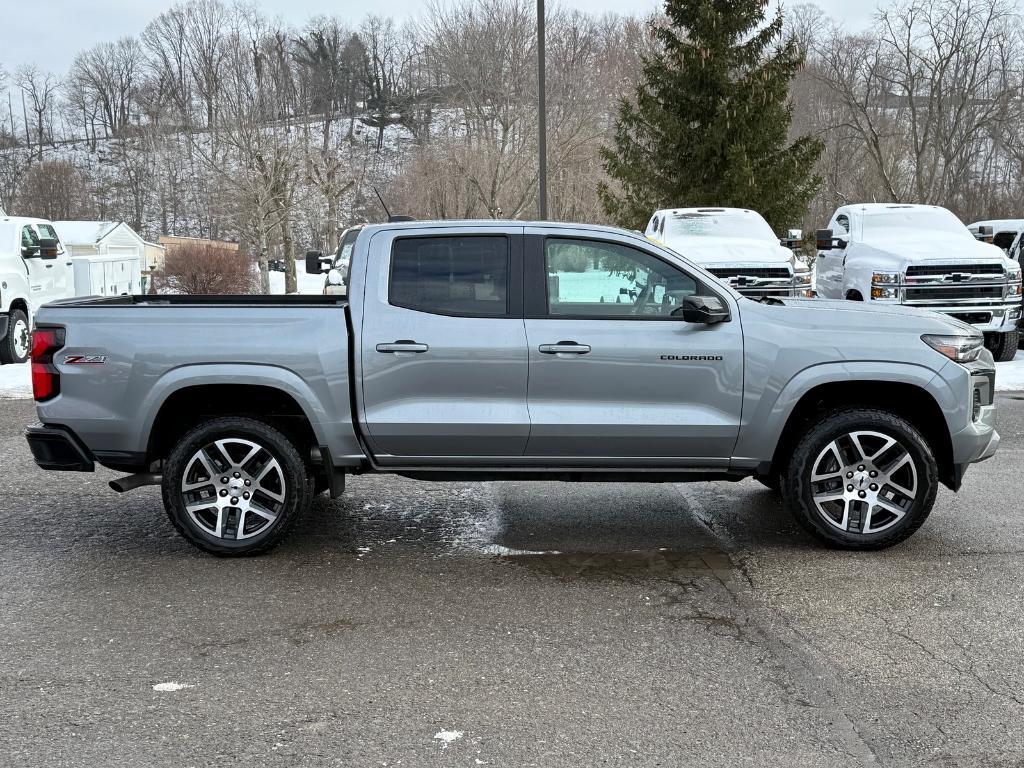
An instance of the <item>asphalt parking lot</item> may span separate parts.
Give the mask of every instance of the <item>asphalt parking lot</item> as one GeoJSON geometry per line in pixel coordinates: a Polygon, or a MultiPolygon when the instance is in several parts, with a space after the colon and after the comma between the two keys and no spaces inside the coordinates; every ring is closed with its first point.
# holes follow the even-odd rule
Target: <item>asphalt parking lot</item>
{"type": "Polygon", "coordinates": [[[641,486],[494,483],[423,484],[387,477],[356,477],[342,501],[321,500],[287,543],[269,556],[245,560],[215,560],[188,547],[165,520],[156,488],[119,496],[105,488],[112,474],[66,475],[36,472],[20,432],[33,417],[29,401],[0,401],[0,764],[51,766],[123,765],[580,766],[1024,765],[1024,531],[1019,510],[1024,490],[1024,398],[1000,397],[1003,446],[996,458],[972,469],[959,496],[942,489],[933,517],[913,539],[885,553],[851,554],[822,550],[795,527],[775,496],[755,483],[641,486]]]}

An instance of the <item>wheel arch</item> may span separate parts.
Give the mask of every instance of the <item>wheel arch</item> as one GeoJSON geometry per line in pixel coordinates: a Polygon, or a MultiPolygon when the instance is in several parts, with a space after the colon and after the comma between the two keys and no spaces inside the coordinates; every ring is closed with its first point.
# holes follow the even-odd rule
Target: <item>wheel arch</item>
{"type": "Polygon", "coordinates": [[[263,366],[195,366],[201,370],[176,369],[162,382],[163,386],[154,387],[142,412],[151,414],[142,429],[147,463],[165,458],[173,443],[183,434],[202,420],[210,417],[240,415],[260,418],[273,424],[304,446],[327,445],[321,426],[325,421],[323,409],[301,379],[288,370],[263,366]]]}
{"type": "Polygon", "coordinates": [[[918,384],[902,381],[853,380],[822,383],[807,390],[796,402],[787,417],[771,456],[769,472],[780,471],[797,442],[808,426],[830,410],[846,407],[860,407],[884,410],[909,421],[922,435],[934,453],[939,470],[939,480],[950,488],[956,484],[952,442],[943,409],[929,390],[918,384]],[[893,403],[900,403],[898,408],[893,408],[893,403]]]}

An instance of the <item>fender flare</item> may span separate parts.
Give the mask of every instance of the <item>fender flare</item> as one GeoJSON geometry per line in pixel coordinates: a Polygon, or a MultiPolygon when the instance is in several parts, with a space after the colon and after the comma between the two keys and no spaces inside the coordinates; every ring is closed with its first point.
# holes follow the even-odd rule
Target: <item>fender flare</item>
{"type": "Polygon", "coordinates": [[[181,366],[167,371],[151,388],[140,407],[145,416],[139,434],[142,451],[148,445],[157,416],[170,397],[177,392],[193,387],[211,385],[243,385],[268,387],[279,390],[292,397],[305,415],[320,446],[328,443],[322,426],[328,422],[329,417],[316,395],[303,379],[291,370],[273,365],[250,363],[227,363],[223,364],[194,364],[181,366]]]}
{"type": "Polygon", "coordinates": [[[750,414],[745,414],[734,454],[738,463],[758,465],[772,460],[786,426],[796,407],[807,394],[817,387],[830,384],[863,382],[903,384],[915,386],[931,395],[946,417],[951,434],[955,431],[950,427],[958,418],[965,405],[959,401],[949,384],[939,375],[945,366],[937,371],[919,364],[887,361],[839,361],[818,364],[801,370],[791,377],[774,396],[764,393],[750,414]]]}

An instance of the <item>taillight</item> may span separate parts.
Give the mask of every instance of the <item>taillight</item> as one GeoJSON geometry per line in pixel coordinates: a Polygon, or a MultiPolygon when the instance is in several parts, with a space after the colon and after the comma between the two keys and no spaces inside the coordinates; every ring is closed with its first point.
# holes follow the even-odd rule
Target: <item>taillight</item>
{"type": "Polygon", "coordinates": [[[34,398],[38,402],[46,401],[55,397],[60,393],[60,380],[59,373],[53,363],[53,355],[64,346],[65,332],[63,328],[37,328],[33,334],[33,338],[31,358],[31,368],[34,398]]]}

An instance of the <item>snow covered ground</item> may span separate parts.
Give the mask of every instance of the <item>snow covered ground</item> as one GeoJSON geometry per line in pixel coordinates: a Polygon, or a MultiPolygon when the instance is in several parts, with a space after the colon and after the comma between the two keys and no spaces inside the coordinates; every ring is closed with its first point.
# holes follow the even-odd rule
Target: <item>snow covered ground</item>
{"type": "Polygon", "coordinates": [[[30,363],[26,363],[18,365],[0,365],[0,399],[25,398],[32,398],[30,363]]]}

